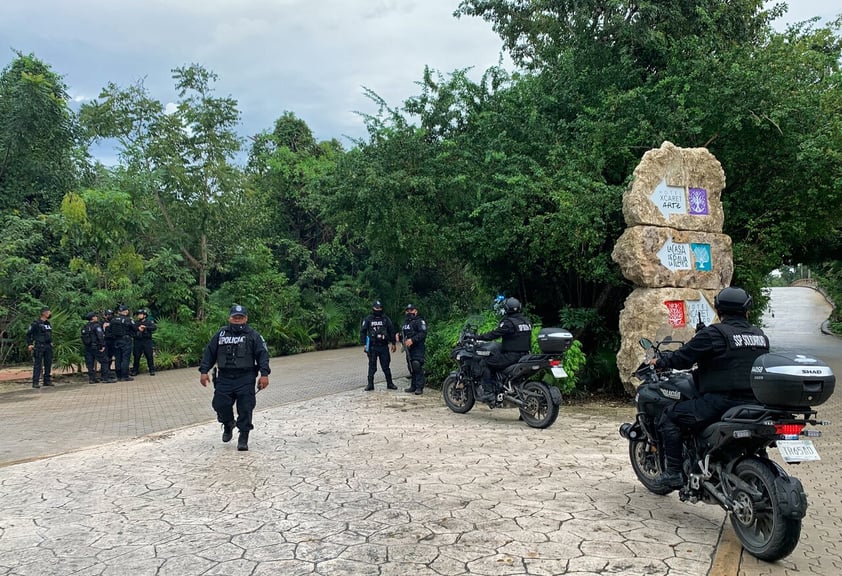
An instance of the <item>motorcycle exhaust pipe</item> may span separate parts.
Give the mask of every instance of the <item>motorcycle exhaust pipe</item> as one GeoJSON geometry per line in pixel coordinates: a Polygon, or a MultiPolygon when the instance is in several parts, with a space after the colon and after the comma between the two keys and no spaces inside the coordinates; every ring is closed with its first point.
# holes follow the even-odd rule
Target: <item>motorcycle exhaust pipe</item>
{"type": "Polygon", "coordinates": [[[629,423],[625,423],[620,426],[619,430],[619,434],[624,438],[628,440],[634,440],[640,437],[640,431],[634,427],[636,426],[629,423]]]}

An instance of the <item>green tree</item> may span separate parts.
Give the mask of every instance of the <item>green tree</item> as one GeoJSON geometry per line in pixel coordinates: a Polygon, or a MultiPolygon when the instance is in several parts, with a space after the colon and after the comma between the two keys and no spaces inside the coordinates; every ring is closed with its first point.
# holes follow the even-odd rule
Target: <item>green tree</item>
{"type": "Polygon", "coordinates": [[[198,320],[204,317],[209,272],[223,269],[228,255],[250,239],[241,232],[249,227],[246,206],[248,200],[243,190],[241,173],[234,161],[242,143],[235,130],[239,122],[237,103],[232,97],[215,97],[212,87],[217,75],[196,64],[174,69],[173,74],[179,99],[175,111],[166,114],[164,105],[149,96],[141,83],[124,90],[112,84],[101,93],[99,100],[85,105],[80,113],[83,122],[94,137],[112,137],[117,139],[126,168],[124,184],[131,191],[136,203],[146,207],[157,215],[151,223],[155,235],[163,244],[175,246],[196,277],[195,294],[195,313],[198,320]]]}
{"type": "Polygon", "coordinates": [[[45,213],[57,208],[64,194],[75,186],[82,172],[80,162],[84,156],[77,146],[75,118],[68,106],[67,89],[62,79],[47,65],[34,56],[16,52],[16,57],[0,74],[0,210],[25,210],[34,214],[45,213]]]}

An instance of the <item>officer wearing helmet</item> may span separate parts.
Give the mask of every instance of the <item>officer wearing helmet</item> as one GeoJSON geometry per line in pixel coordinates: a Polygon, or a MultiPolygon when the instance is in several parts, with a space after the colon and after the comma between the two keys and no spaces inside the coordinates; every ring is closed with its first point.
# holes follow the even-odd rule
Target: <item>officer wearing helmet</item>
{"type": "Polygon", "coordinates": [[[694,377],[700,394],[698,398],[677,403],[661,414],[658,425],[664,443],[663,450],[667,469],[655,480],[659,487],[676,489],[683,485],[682,468],[682,429],[699,430],[718,420],[728,409],[741,404],[757,402],[750,385],[750,371],[755,358],[769,351],[769,339],[760,328],[750,324],[747,316],[752,304],[752,297],[740,287],[725,287],[717,295],[713,304],[721,321],[700,329],[693,338],[677,350],[653,359],[649,362],[659,368],[687,369],[697,365],[694,377]]]}
{"type": "Polygon", "coordinates": [[[411,377],[411,384],[404,392],[422,395],[425,384],[425,378],[423,370],[426,355],[425,344],[427,329],[426,321],[418,314],[418,310],[414,304],[408,304],[405,308],[405,317],[400,332],[394,336],[396,341],[402,342],[407,356],[407,362],[411,377]]]}
{"type": "Polygon", "coordinates": [[[146,359],[149,375],[154,376],[156,373],[153,354],[153,334],[157,328],[156,323],[149,318],[147,310],[141,309],[135,313],[137,318],[134,324],[135,328],[133,350],[133,365],[130,375],[134,376],[139,373],[141,355],[146,359]]]}
{"type": "Polygon", "coordinates": [[[393,382],[390,367],[390,350],[395,353],[396,347],[394,342],[395,334],[395,328],[390,318],[384,314],[382,302],[375,300],[372,305],[372,311],[362,320],[360,332],[360,342],[365,345],[365,349],[368,359],[368,370],[366,391],[374,391],[374,376],[376,372],[378,359],[385,377],[388,389],[393,390],[397,389],[393,382]]]}
{"type": "Polygon", "coordinates": [[[532,323],[523,315],[521,302],[517,298],[509,297],[502,302],[502,310],[505,316],[494,330],[477,335],[476,339],[487,341],[501,338],[501,347],[490,355],[485,362],[485,368],[483,376],[483,401],[492,401],[501,391],[494,373],[499,371],[515,363],[531,350],[532,323]]]}

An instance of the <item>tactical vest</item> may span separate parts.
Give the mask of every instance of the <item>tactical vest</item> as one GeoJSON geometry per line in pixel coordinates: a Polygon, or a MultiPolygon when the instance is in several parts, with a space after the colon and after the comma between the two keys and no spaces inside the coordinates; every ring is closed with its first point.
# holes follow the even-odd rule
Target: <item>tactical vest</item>
{"type": "Polygon", "coordinates": [[[131,335],[132,320],[126,316],[118,315],[113,317],[109,324],[109,327],[111,334],[114,338],[122,338],[131,335]]]}
{"type": "Polygon", "coordinates": [[[502,337],[502,352],[511,352],[526,353],[530,351],[531,347],[531,337],[532,327],[528,320],[519,314],[516,314],[509,317],[505,320],[515,327],[515,331],[502,337]]]}
{"type": "Polygon", "coordinates": [[[368,324],[368,334],[369,339],[372,344],[382,344],[387,343],[387,335],[386,320],[384,316],[370,316],[368,324]]]}
{"type": "Polygon", "coordinates": [[[762,330],[754,326],[740,327],[724,324],[717,324],[709,326],[722,335],[726,343],[726,350],[713,358],[709,364],[699,374],[699,392],[704,393],[715,393],[737,395],[746,395],[751,392],[750,372],[754,361],[757,357],[769,351],[769,342],[762,330]]]}
{"type": "Polygon", "coordinates": [[[51,344],[52,342],[52,329],[51,324],[47,321],[42,321],[41,319],[34,321],[30,328],[32,335],[33,343],[42,345],[51,344]]]}
{"type": "Polygon", "coordinates": [[[96,338],[95,329],[98,325],[98,323],[89,322],[82,327],[81,332],[81,340],[84,346],[89,347],[93,347],[96,343],[96,338]]]}
{"type": "Polygon", "coordinates": [[[239,332],[233,332],[227,327],[221,329],[218,334],[217,364],[222,371],[239,371],[256,370],[255,361],[253,332],[249,328],[239,332]]]}

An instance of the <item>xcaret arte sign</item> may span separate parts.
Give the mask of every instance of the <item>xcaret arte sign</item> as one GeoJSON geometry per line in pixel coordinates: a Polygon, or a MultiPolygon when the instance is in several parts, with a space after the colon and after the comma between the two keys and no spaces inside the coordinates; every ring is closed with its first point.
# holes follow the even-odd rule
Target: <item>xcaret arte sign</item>
{"type": "Polygon", "coordinates": [[[670,214],[685,214],[701,216],[709,215],[708,193],[705,188],[677,186],[671,186],[666,183],[666,179],[662,179],[655,188],[650,198],[664,217],[668,218],[670,214]]]}

